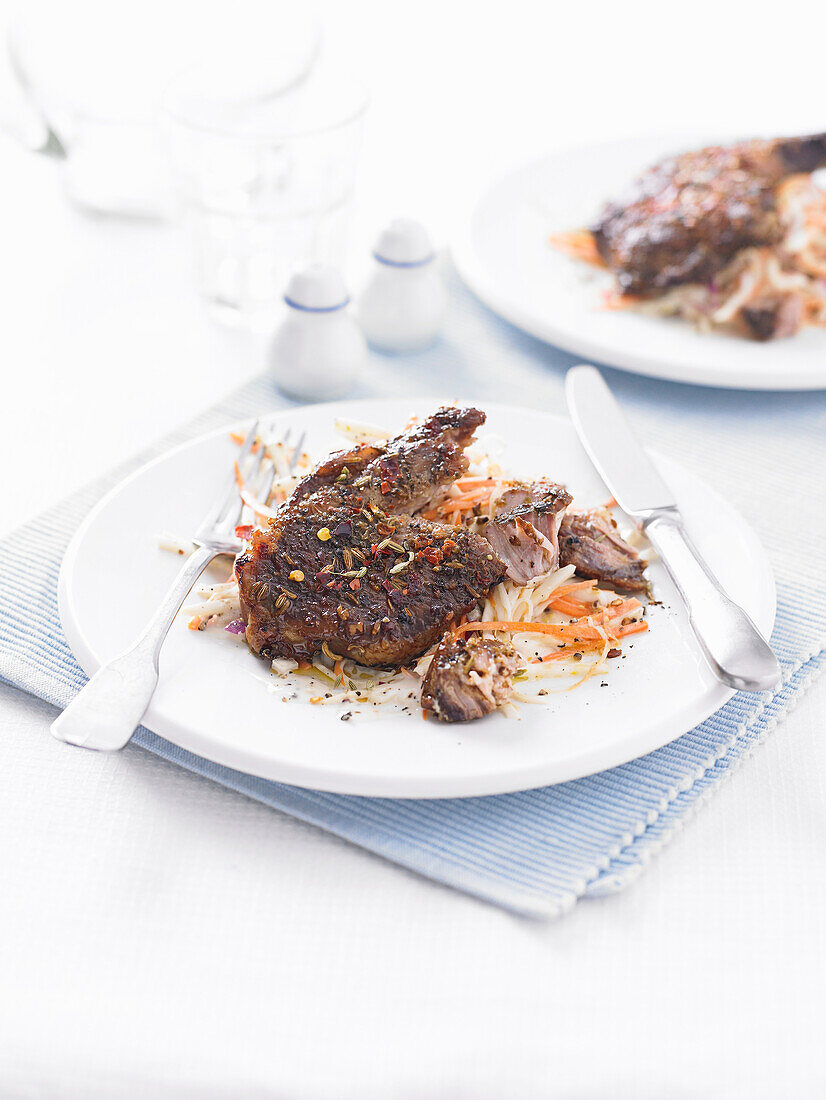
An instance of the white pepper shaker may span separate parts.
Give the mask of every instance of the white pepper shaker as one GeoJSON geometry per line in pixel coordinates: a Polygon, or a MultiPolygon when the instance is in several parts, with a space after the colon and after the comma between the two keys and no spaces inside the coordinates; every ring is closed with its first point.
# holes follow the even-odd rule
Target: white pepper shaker
{"type": "Polygon", "coordinates": [[[273,336],[269,354],[270,369],[279,388],[289,396],[308,401],[331,399],[345,395],[355,384],[365,363],[367,351],[365,339],[357,323],[347,310],[349,299],[343,278],[337,269],[320,265],[313,265],[292,275],[284,296],[288,313],[273,336]]]}
{"type": "Polygon", "coordinates": [[[413,219],[397,218],[380,233],[374,249],[374,270],[357,303],[357,315],[364,333],[370,344],[380,350],[398,352],[417,350],[427,346],[436,338],[443,322],[447,306],[447,291],[443,280],[436,267],[433,245],[424,226],[413,219]]]}

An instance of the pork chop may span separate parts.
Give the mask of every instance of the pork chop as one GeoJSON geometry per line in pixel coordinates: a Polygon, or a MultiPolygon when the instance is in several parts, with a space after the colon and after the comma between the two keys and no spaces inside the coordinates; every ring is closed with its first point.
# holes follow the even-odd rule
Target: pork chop
{"type": "Polygon", "coordinates": [[[600,256],[614,273],[621,292],[643,296],[686,283],[706,283],[745,247],[776,244],[785,233],[777,211],[776,186],[786,177],[826,165],[826,133],[806,137],[746,142],[725,147],[713,146],[664,160],[638,176],[627,195],[608,203],[591,230],[600,256]]]}
{"type": "Polygon", "coordinates": [[[266,530],[256,530],[236,565],[247,643],[260,656],[308,659],[321,650],[371,666],[399,667],[421,655],[454,623],[468,613],[504,575],[505,568],[484,538],[464,529],[429,521],[411,514],[468,469],[463,449],[485,417],[478,409],[444,409],[392,440],[352,471],[341,454],[325,461],[301,483],[308,491],[283,503],[266,530]]]}

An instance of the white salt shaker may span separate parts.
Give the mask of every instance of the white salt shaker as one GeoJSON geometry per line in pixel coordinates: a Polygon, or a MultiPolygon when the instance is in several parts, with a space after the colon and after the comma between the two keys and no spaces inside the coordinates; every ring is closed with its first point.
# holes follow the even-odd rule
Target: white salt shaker
{"type": "Polygon", "coordinates": [[[349,299],[342,275],[334,268],[314,264],[292,276],[284,296],[288,313],[274,334],[269,353],[270,369],[279,388],[289,396],[304,400],[323,400],[341,397],[353,387],[365,363],[367,352],[365,339],[358,325],[347,310],[349,299]]]}
{"type": "Polygon", "coordinates": [[[447,290],[436,266],[432,243],[424,226],[415,220],[400,218],[390,223],[379,236],[374,249],[374,270],[357,303],[357,315],[364,333],[371,345],[381,350],[399,352],[416,350],[427,346],[435,339],[443,322],[447,306],[447,290]]]}

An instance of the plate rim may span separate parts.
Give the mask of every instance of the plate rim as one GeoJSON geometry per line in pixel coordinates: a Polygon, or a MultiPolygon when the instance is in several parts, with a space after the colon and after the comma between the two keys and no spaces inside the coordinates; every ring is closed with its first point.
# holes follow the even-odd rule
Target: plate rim
{"type": "MultiPolygon", "coordinates": [[[[742,374],[727,374],[719,369],[700,366],[689,377],[680,366],[670,367],[646,352],[635,355],[622,350],[614,351],[602,343],[558,327],[523,306],[499,287],[495,277],[479,258],[474,244],[473,223],[485,200],[506,181],[519,174],[537,170],[540,166],[580,151],[613,148],[667,139],[665,135],[648,134],[620,142],[615,140],[576,145],[562,149],[548,151],[545,155],[514,164],[477,191],[471,203],[464,205],[448,244],[451,259],[463,282],[482,303],[507,322],[545,343],[574,355],[581,355],[604,366],[644,376],[687,385],[758,392],[802,392],[826,389],[826,365],[817,379],[809,372],[792,371],[779,380],[775,371],[758,371],[745,379],[742,374]]],[[[826,362],[826,334],[822,358],[826,362]]]]}
{"type": "MultiPolygon", "coordinates": [[[[658,721],[642,734],[625,738],[608,752],[604,745],[563,765],[553,761],[544,766],[528,765],[490,776],[446,777],[399,775],[392,777],[343,775],[337,770],[264,758],[226,740],[216,740],[155,711],[151,703],[140,724],[185,752],[190,752],[214,764],[264,779],[328,793],[372,797],[421,799],[488,796],[530,790],[566,782],[617,767],[673,742],[716,713],[737,693],[720,683],[669,720],[658,721]],[[601,762],[594,767],[589,761],[598,756],[601,762]]],[[[80,667],[90,676],[102,665],[72,612],[74,597],[71,587],[71,573],[87,533],[110,502],[148,469],[170,459],[174,454],[253,422],[254,415],[198,435],[173,446],[138,466],[104,494],[75,530],[61,561],[57,589],[59,618],[67,642],[80,667]]],[[[751,535],[764,571],[770,582],[767,631],[770,636],[777,614],[776,584],[770,560],[760,539],[740,512],[726,500],[726,507],[751,535]]],[[[540,412],[543,417],[570,425],[570,419],[564,414],[534,410],[506,402],[488,401],[481,404],[517,412],[540,412]]],[[[679,467],[696,480],[706,484],[678,461],[646,448],[652,458],[679,467]]],[[[364,407],[405,400],[393,397],[350,401],[346,405],[364,407]]],[[[341,408],[345,401],[316,403],[312,408],[341,408]]],[[[297,409],[275,410],[273,417],[296,415],[297,409]]],[[[416,396],[423,404],[430,399],[416,396]]]]}

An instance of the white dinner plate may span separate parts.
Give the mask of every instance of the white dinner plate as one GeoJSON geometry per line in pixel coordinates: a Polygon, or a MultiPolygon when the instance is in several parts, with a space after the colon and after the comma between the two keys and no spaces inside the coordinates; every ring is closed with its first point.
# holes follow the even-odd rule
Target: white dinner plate
{"type": "Polygon", "coordinates": [[[686,322],[672,318],[658,318],[602,308],[603,291],[614,286],[610,274],[571,259],[548,244],[549,233],[590,225],[606,199],[621,194],[638,173],[665,155],[705,144],[702,139],[659,137],[562,151],[505,175],[481,196],[451,245],[454,260],[464,280],[483,302],[510,322],[537,337],[573,353],[634,372],[682,382],[738,388],[790,390],[826,388],[826,330],[808,327],[792,338],[762,343],[721,333],[703,334],[686,322]]]}
{"type": "MultiPolygon", "coordinates": [[[[625,658],[610,661],[610,674],[549,698],[545,705],[522,705],[519,720],[497,714],[463,726],[374,709],[370,716],[342,722],[338,708],[282,701],[278,683],[266,664],[224,630],[190,631],[179,616],[162,650],[159,687],[144,720],[147,727],[180,746],[218,763],[256,775],[306,787],[363,795],[422,797],[480,795],[530,788],[593,773],[639,756],[684,733],[718,709],[732,694],[710,674],[691,633],[686,615],[660,563],[649,567],[658,605],[649,608],[650,631],[625,643],[625,658]]],[[[223,429],[174,449],[132,474],[94,508],[74,537],[63,561],[59,586],[61,621],[72,649],[87,674],[129,646],[150,617],[182,560],[158,547],[159,532],[192,532],[224,480],[236,449],[223,429]]],[[[672,461],[653,456],[684,510],[690,532],[725,585],[768,637],[775,617],[775,593],[771,569],[759,542],[744,520],[710,487],[672,461]]],[[[566,419],[509,406],[487,404],[488,422],[480,434],[494,433],[508,442],[503,462],[517,475],[547,475],[566,484],[580,505],[603,503],[607,494],[566,419]]],[[[308,406],[278,415],[282,424],[307,430],[309,452],[316,457],[342,445],[332,425],[338,414],[400,431],[412,413],[428,414],[439,402],[416,399],[308,406]]]]}

